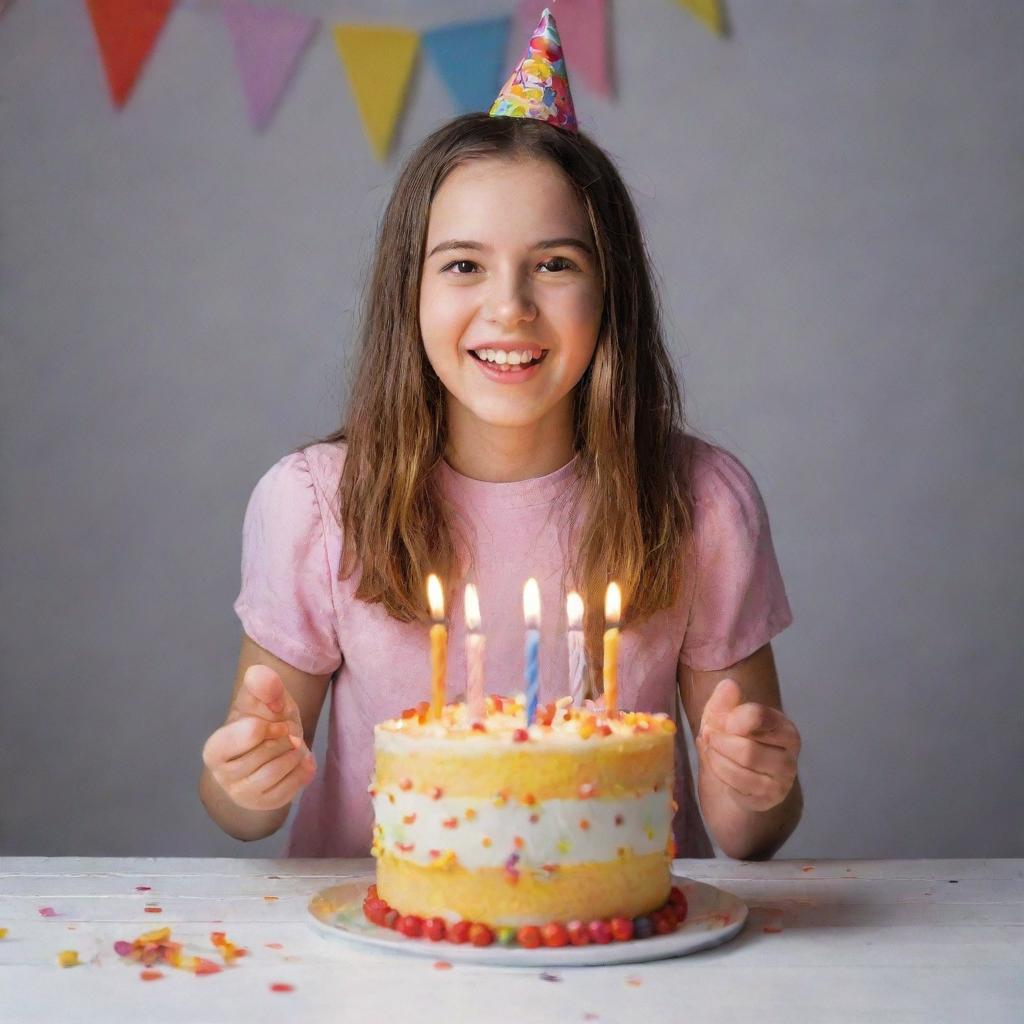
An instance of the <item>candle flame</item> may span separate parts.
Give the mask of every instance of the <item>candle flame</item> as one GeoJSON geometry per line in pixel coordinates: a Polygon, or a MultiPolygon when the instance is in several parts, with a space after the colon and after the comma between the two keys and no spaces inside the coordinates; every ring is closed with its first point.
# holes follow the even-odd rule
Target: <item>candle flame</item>
{"type": "Polygon", "coordinates": [[[528,628],[539,628],[540,618],[540,598],[539,587],[535,578],[530,577],[524,587],[523,603],[525,620],[528,628]]]}
{"type": "Polygon", "coordinates": [[[430,609],[431,617],[435,622],[443,622],[444,618],[444,598],[442,586],[438,577],[434,574],[429,574],[427,583],[428,599],[430,609]]]}
{"type": "Polygon", "coordinates": [[[579,629],[582,624],[584,613],[584,603],[580,594],[575,591],[571,591],[567,596],[567,613],[568,625],[570,629],[579,629]]]}
{"type": "Polygon", "coordinates": [[[464,602],[465,610],[465,618],[467,629],[473,631],[479,630],[480,624],[480,609],[477,591],[475,586],[471,583],[466,585],[464,602]]]}
{"type": "Polygon", "coordinates": [[[613,626],[617,626],[619,622],[621,614],[621,594],[620,589],[617,583],[611,582],[607,588],[605,602],[605,613],[606,623],[613,626]]]}

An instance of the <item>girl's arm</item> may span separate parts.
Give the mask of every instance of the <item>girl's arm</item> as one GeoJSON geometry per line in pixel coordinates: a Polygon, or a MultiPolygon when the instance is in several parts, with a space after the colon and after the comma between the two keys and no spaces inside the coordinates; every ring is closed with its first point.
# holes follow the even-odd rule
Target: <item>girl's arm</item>
{"type": "Polygon", "coordinates": [[[699,762],[698,795],[703,818],[719,847],[729,856],[738,859],[768,859],[786,842],[801,818],[803,800],[796,769],[801,740],[794,724],[782,713],[779,686],[771,645],[767,644],[747,658],[723,670],[704,672],[681,666],[679,680],[684,708],[696,743],[699,762]]]}
{"type": "Polygon", "coordinates": [[[297,754],[311,751],[318,720],[331,676],[311,676],[284,662],[243,634],[231,702],[224,725],[209,738],[204,749],[204,766],[199,785],[200,798],[211,818],[228,834],[243,841],[264,838],[276,832],[286,820],[294,793],[311,780],[314,768],[298,767],[266,793],[259,774],[243,778],[240,772],[232,772],[231,763],[242,765],[251,760],[255,772],[274,770],[267,758],[292,756],[287,733],[298,736],[304,741],[297,754]],[[252,806],[241,806],[214,777],[211,764],[234,784],[252,806]],[[254,673],[246,683],[247,670],[257,664],[273,671],[254,673]],[[253,747],[247,754],[240,751],[253,747]]]}

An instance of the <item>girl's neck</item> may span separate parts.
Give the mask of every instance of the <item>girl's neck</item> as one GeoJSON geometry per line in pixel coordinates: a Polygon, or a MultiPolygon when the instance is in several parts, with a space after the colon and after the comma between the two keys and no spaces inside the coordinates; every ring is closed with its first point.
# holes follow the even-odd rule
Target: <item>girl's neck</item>
{"type": "Polygon", "coordinates": [[[511,427],[494,426],[463,415],[449,408],[448,425],[448,441],[445,454],[446,461],[456,472],[473,479],[490,482],[511,482],[545,476],[567,464],[573,457],[571,403],[567,407],[568,419],[562,411],[557,419],[550,417],[529,426],[511,427]]]}

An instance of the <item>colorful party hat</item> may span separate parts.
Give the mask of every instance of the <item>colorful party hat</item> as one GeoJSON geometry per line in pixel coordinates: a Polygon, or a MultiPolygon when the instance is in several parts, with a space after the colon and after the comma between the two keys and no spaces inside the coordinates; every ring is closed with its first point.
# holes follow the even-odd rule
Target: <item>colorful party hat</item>
{"type": "Polygon", "coordinates": [[[549,9],[545,8],[538,24],[531,37],[526,53],[501,90],[489,112],[490,116],[528,117],[547,121],[556,126],[575,133],[578,129],[561,43],[555,20],[549,9]]]}

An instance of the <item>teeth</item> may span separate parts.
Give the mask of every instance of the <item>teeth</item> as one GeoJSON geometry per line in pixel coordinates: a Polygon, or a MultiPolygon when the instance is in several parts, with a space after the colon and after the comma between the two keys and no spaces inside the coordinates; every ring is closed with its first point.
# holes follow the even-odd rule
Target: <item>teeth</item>
{"type": "Polygon", "coordinates": [[[497,349],[476,350],[476,355],[483,360],[501,367],[503,370],[529,364],[540,359],[541,354],[540,350],[522,351],[509,351],[497,349]]]}

